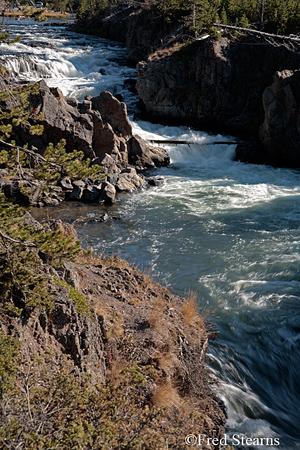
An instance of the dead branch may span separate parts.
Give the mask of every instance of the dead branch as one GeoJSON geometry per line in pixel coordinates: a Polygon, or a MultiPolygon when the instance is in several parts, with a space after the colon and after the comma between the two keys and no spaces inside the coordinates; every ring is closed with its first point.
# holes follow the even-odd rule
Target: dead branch
{"type": "Polygon", "coordinates": [[[37,245],[32,241],[27,241],[23,242],[18,240],[16,240],[5,234],[0,230],[0,236],[4,242],[5,240],[15,244],[22,245],[25,247],[37,247],[37,245]]]}
{"type": "Polygon", "coordinates": [[[42,162],[47,163],[52,166],[60,169],[61,167],[60,165],[53,163],[52,163],[48,161],[41,155],[40,154],[26,148],[11,144],[1,139],[0,140],[0,144],[5,146],[9,148],[16,149],[18,152],[21,151],[37,159],[42,162]]]}

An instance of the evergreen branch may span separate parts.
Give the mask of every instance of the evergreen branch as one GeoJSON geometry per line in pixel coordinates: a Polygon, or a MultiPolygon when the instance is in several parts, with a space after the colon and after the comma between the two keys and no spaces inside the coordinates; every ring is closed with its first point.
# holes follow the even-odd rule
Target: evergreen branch
{"type": "Polygon", "coordinates": [[[5,234],[0,230],[0,235],[3,241],[6,239],[7,240],[13,243],[25,246],[26,247],[37,247],[37,245],[32,241],[28,241],[24,242],[17,240],[16,240],[5,234]]]}

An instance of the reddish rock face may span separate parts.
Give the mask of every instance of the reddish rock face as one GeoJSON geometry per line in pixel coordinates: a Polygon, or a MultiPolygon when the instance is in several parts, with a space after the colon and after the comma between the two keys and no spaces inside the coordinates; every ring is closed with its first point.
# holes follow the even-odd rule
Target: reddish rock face
{"type": "Polygon", "coordinates": [[[117,99],[109,92],[106,91],[99,94],[101,96],[92,98],[92,104],[93,110],[99,111],[102,117],[103,121],[111,125],[115,133],[119,136],[124,137],[128,136],[132,134],[132,128],[127,115],[127,109],[125,103],[121,102],[117,99]]]}

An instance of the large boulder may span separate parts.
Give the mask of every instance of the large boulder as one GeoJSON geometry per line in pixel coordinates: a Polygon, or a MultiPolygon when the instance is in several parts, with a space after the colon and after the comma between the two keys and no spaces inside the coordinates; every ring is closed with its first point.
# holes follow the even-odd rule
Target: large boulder
{"type": "Polygon", "coordinates": [[[116,98],[109,92],[105,91],[105,92],[100,93],[100,95],[91,99],[93,110],[99,111],[104,122],[110,124],[115,133],[119,136],[130,136],[132,133],[132,128],[127,115],[127,110],[125,102],[121,102],[116,98]]]}
{"type": "Polygon", "coordinates": [[[71,151],[75,149],[83,151],[86,156],[91,157],[95,156],[92,145],[93,133],[93,119],[91,115],[87,113],[81,114],[75,102],[69,102],[58,88],[49,88],[43,80],[39,82],[40,89],[38,94],[31,96],[30,102],[30,106],[33,112],[32,117],[37,115],[42,112],[44,116],[41,123],[44,127],[44,133],[40,136],[30,136],[27,130],[22,128],[15,130],[17,141],[21,144],[25,142],[36,147],[43,152],[47,145],[51,142],[55,145],[62,139],[66,139],[66,148],[71,151]]]}
{"type": "Polygon", "coordinates": [[[108,182],[108,181],[104,181],[106,182],[102,183],[102,187],[101,200],[106,204],[110,204],[114,203],[116,194],[116,190],[115,186],[108,182]]]}
{"type": "Polygon", "coordinates": [[[165,150],[161,148],[147,145],[143,139],[138,135],[133,135],[130,139],[128,143],[128,162],[133,165],[145,168],[149,168],[163,166],[167,166],[170,162],[169,156],[165,150]]]}
{"type": "Polygon", "coordinates": [[[133,168],[129,168],[125,170],[118,176],[116,183],[116,187],[118,191],[129,191],[129,192],[134,190],[137,188],[141,187],[145,184],[145,180],[141,176],[137,174],[135,169],[133,168]]]}
{"type": "Polygon", "coordinates": [[[164,150],[150,147],[139,136],[132,137],[132,128],[128,117],[125,103],[120,101],[108,92],[103,92],[97,97],[86,96],[82,104],[74,98],[64,97],[61,91],[57,88],[49,88],[44,81],[39,81],[39,93],[31,96],[30,107],[34,115],[43,114],[42,124],[45,132],[40,136],[32,136],[22,127],[14,128],[14,136],[17,142],[21,144],[25,142],[43,152],[50,141],[55,145],[62,139],[66,139],[66,148],[71,151],[75,149],[83,151],[86,156],[93,159],[97,158],[104,163],[106,168],[111,168],[114,173],[118,172],[117,167],[122,171],[129,164],[129,152],[133,164],[149,167],[167,164],[168,159],[164,150]]]}

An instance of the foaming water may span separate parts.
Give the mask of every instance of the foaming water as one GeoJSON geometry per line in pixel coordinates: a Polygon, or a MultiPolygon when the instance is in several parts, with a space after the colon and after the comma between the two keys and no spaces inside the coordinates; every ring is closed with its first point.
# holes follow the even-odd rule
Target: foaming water
{"type": "Polygon", "coordinates": [[[65,96],[73,96],[82,101],[85,95],[98,95],[101,91],[106,90],[123,95],[129,109],[136,103],[136,97],[124,87],[124,81],[129,78],[136,78],[136,71],[126,65],[126,51],[123,45],[91,36],[79,35],[69,31],[64,27],[43,27],[30,20],[22,23],[17,23],[13,20],[9,20],[8,24],[11,36],[20,35],[21,41],[12,45],[0,44],[0,62],[5,65],[9,74],[18,79],[35,81],[45,78],[49,86],[59,87],[65,96]]]}
{"type": "MultiPolygon", "coordinates": [[[[134,132],[149,140],[170,140],[187,141],[186,145],[165,145],[171,156],[171,166],[153,171],[152,176],[163,178],[163,183],[153,188],[118,197],[118,203],[109,208],[96,205],[64,205],[60,208],[50,210],[51,215],[68,219],[84,219],[78,231],[84,245],[106,253],[117,253],[145,269],[150,269],[155,277],[170,285],[175,292],[182,295],[192,289],[198,295],[200,308],[209,310],[220,336],[209,347],[208,362],[211,372],[220,381],[215,389],[226,405],[228,413],[227,433],[233,444],[235,434],[258,439],[270,439],[263,445],[236,445],[240,448],[256,449],[277,448],[275,439],[280,439],[280,448],[287,450],[300,449],[300,395],[298,369],[300,365],[300,248],[300,194],[299,171],[246,164],[235,161],[235,139],[229,136],[212,135],[183,127],[169,127],[140,121],[132,123],[134,132]],[[121,218],[100,224],[88,220],[102,213],[104,209],[112,216],[121,218]]],[[[20,70],[19,78],[44,76],[49,85],[60,87],[64,93],[82,99],[85,94],[98,95],[102,89],[122,94],[132,112],[137,98],[124,87],[124,79],[136,77],[135,72],[123,64],[126,57],[124,48],[117,44],[96,38],[79,36],[61,29],[45,29],[33,24],[31,28],[17,24],[16,29],[21,26],[22,44],[15,44],[11,51],[2,46],[3,51],[10,51],[11,64],[18,70],[17,61],[27,55],[32,66],[20,70]],[[41,61],[45,62],[43,69],[37,66],[41,61]]],[[[35,214],[48,215],[47,210],[40,210],[35,214]]]]}

